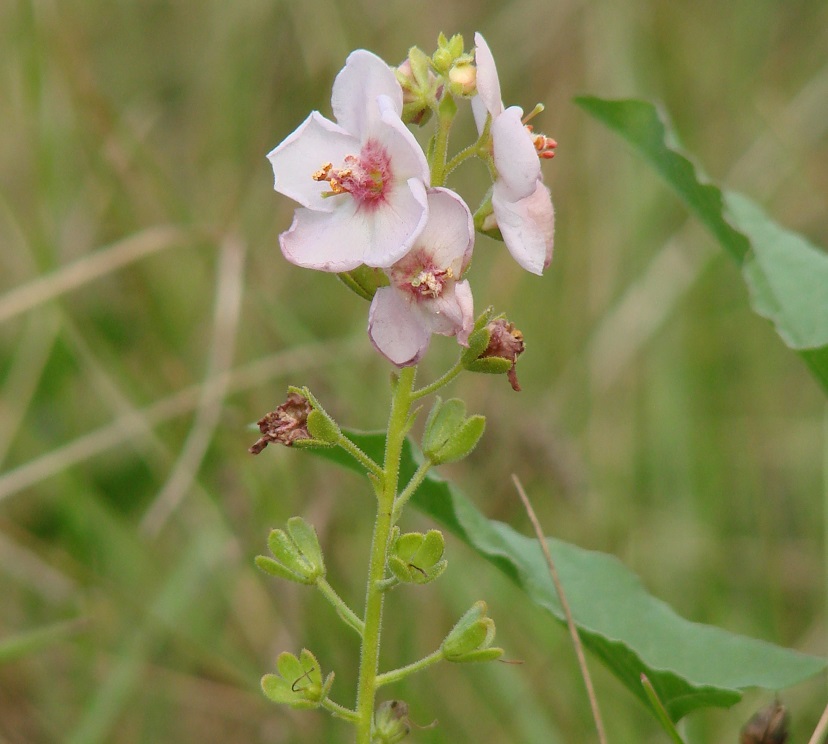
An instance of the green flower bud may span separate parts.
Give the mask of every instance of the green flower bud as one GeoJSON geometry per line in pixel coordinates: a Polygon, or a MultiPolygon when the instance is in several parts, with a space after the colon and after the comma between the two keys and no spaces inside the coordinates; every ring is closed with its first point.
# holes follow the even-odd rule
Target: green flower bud
{"type": "Polygon", "coordinates": [[[324,577],[326,571],[321,548],[314,528],[300,517],[293,517],[287,521],[287,533],[280,529],[275,529],[270,532],[268,539],[268,546],[274,558],[260,555],[256,557],[255,562],[258,567],[269,574],[298,583],[314,585],[319,577],[324,577]]]}
{"type": "Polygon", "coordinates": [[[320,667],[314,655],[308,649],[303,649],[298,658],[289,652],[282,652],[277,659],[278,674],[269,674],[262,676],[261,685],[264,693],[271,701],[289,705],[295,708],[318,708],[328,695],[334,679],[334,672],[330,673],[323,681],[320,667]]]}
{"type": "Polygon", "coordinates": [[[372,744],[395,744],[403,739],[410,732],[410,726],[408,718],[408,705],[403,701],[399,700],[383,701],[377,707],[374,719],[374,728],[372,740],[372,744]]]}
{"type": "Polygon", "coordinates": [[[495,633],[495,625],[493,620],[486,616],[487,607],[484,601],[477,601],[460,619],[441,644],[441,650],[445,659],[451,662],[460,663],[495,660],[503,655],[503,649],[491,646],[495,633]]]}
{"type": "Polygon", "coordinates": [[[444,547],[444,538],[439,530],[430,530],[427,534],[411,533],[400,534],[399,528],[395,526],[392,533],[388,561],[388,568],[401,583],[426,584],[438,578],[446,569],[447,561],[443,559],[444,547]]]}
{"type": "Polygon", "coordinates": [[[426,422],[422,445],[425,456],[435,465],[457,461],[464,458],[475,448],[485,429],[485,417],[477,415],[466,418],[465,404],[460,399],[453,399],[443,402],[438,396],[426,422]]]}

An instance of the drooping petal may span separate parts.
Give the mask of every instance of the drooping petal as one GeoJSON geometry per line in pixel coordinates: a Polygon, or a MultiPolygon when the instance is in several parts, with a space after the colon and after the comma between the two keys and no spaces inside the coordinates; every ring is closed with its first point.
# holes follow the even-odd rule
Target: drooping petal
{"type": "Polygon", "coordinates": [[[493,152],[499,180],[510,190],[512,201],[532,195],[535,190],[535,186],[541,175],[540,162],[530,134],[521,121],[523,113],[519,107],[514,106],[507,109],[493,121],[492,128],[493,152]]]}
{"type": "Polygon", "coordinates": [[[349,132],[362,139],[380,117],[380,112],[376,101],[381,95],[389,98],[398,116],[402,113],[402,90],[392,70],[381,58],[366,50],[361,49],[353,52],[348,56],[345,66],[336,77],[332,93],[332,108],[337,122],[349,132]]]}
{"type": "Polygon", "coordinates": [[[494,118],[502,114],[503,108],[500,84],[495,62],[488,44],[480,33],[475,33],[475,59],[477,70],[477,87],[478,95],[486,110],[494,118]]]}
{"type": "Polygon", "coordinates": [[[516,201],[511,200],[511,192],[499,181],[494,184],[492,195],[492,204],[496,221],[508,249],[519,265],[528,271],[540,275],[551,261],[553,248],[554,228],[554,210],[548,188],[539,179],[532,194],[516,201]]]}
{"type": "Polygon", "coordinates": [[[472,215],[467,205],[456,192],[441,187],[429,191],[428,195],[429,217],[425,227],[417,240],[418,245],[426,246],[435,265],[445,268],[450,268],[457,279],[461,276],[471,258],[474,241],[474,229],[472,215]]]}
{"type": "Polygon", "coordinates": [[[419,302],[416,307],[423,325],[428,328],[430,332],[448,336],[457,336],[458,342],[467,346],[469,334],[474,326],[473,303],[470,285],[467,279],[451,285],[440,297],[419,302]]]}
{"type": "Polygon", "coordinates": [[[334,201],[322,197],[322,193],[331,189],[328,183],[313,180],[312,175],[326,163],[340,164],[346,155],[359,151],[359,141],[341,127],[314,111],[297,129],[267,155],[274,171],[274,189],[306,207],[316,210],[330,212],[336,207],[334,201]]]}
{"type": "Polygon", "coordinates": [[[387,268],[404,256],[409,250],[422,231],[428,218],[428,206],[425,188],[420,180],[411,177],[406,183],[397,185],[390,192],[385,203],[379,208],[372,212],[365,210],[357,211],[354,218],[364,220],[370,233],[368,239],[362,247],[362,263],[372,267],[387,268]]]}
{"type": "Polygon", "coordinates": [[[328,213],[302,208],[297,209],[291,227],[279,236],[280,246],[283,254],[288,261],[302,267],[337,273],[351,270],[362,264],[365,251],[372,238],[374,226],[372,220],[367,220],[358,214],[355,202],[349,199],[340,202],[336,210],[328,213]]]}
{"type": "Polygon", "coordinates": [[[431,332],[424,326],[404,294],[390,287],[385,287],[377,290],[370,307],[368,329],[369,336],[376,349],[397,366],[409,366],[418,362],[427,348],[431,332]]]}

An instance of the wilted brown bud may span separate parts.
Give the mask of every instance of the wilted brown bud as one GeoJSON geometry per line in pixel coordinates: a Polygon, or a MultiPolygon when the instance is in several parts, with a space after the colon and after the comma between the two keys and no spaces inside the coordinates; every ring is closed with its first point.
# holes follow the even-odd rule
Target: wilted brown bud
{"type": "Polygon", "coordinates": [[[290,447],[296,440],[312,439],[307,427],[308,416],[312,409],[310,402],[304,397],[292,391],[284,402],[273,411],[268,413],[257,422],[262,436],[248,450],[253,454],[259,454],[269,443],[280,443],[290,447]]]}
{"type": "Polygon", "coordinates": [[[775,701],[754,714],[744,726],[741,731],[740,744],[785,744],[788,738],[788,729],[789,717],[785,708],[779,701],[775,701]]]}
{"type": "Polygon", "coordinates": [[[499,318],[489,323],[486,327],[490,334],[489,344],[479,358],[496,357],[508,359],[513,363],[507,374],[507,377],[513,389],[517,392],[521,389],[516,376],[516,362],[518,357],[525,350],[525,346],[522,332],[516,328],[514,324],[502,318],[499,318]]]}

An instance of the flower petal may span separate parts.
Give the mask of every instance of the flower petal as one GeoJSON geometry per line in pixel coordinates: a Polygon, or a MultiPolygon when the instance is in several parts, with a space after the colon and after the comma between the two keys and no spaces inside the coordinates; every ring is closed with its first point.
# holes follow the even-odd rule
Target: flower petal
{"type": "Polygon", "coordinates": [[[554,211],[549,190],[541,181],[537,182],[534,192],[530,196],[512,202],[508,190],[504,190],[503,186],[498,180],[493,187],[492,204],[496,221],[508,249],[519,265],[530,272],[540,275],[551,261],[553,248],[554,226],[554,211]]]}
{"type": "Polygon", "coordinates": [[[415,245],[424,247],[432,257],[435,265],[445,268],[451,268],[455,278],[460,278],[470,260],[474,243],[474,229],[472,216],[468,207],[459,195],[449,189],[438,188],[428,191],[429,218],[415,245]]]}
{"type": "MultiPolygon", "coordinates": [[[[475,58],[477,70],[477,88],[478,94],[487,111],[495,118],[502,113],[503,108],[500,83],[494,59],[488,44],[480,33],[475,33],[475,58]]],[[[479,130],[483,129],[479,126],[479,130]]]]}
{"type": "Polygon", "coordinates": [[[404,256],[410,249],[422,231],[428,218],[428,211],[426,191],[421,181],[411,177],[406,183],[397,185],[389,193],[387,201],[373,212],[365,210],[357,211],[351,219],[363,221],[366,226],[367,238],[362,246],[362,263],[372,267],[387,268],[404,256]]]}
{"type": "Polygon", "coordinates": [[[302,267],[331,272],[350,271],[363,263],[363,255],[372,238],[373,222],[358,215],[355,202],[348,197],[335,197],[331,200],[343,199],[334,212],[326,213],[303,208],[297,208],[291,228],[280,235],[280,245],[283,254],[288,261],[302,267]]]}
{"type": "Polygon", "coordinates": [[[428,345],[431,333],[422,323],[418,315],[402,293],[390,287],[384,287],[377,290],[370,307],[368,329],[369,336],[376,349],[393,363],[401,367],[416,364],[422,356],[428,345]]]}
{"type": "Polygon", "coordinates": [[[346,155],[358,153],[360,148],[359,141],[339,126],[314,111],[297,129],[267,155],[274,171],[274,189],[310,209],[331,212],[336,206],[332,199],[322,198],[322,193],[331,189],[327,182],[314,181],[311,175],[328,162],[339,165],[346,155]]]}
{"type": "Polygon", "coordinates": [[[381,95],[388,96],[398,116],[402,113],[402,90],[392,70],[381,58],[366,50],[361,49],[353,52],[348,56],[345,66],[336,77],[332,93],[332,108],[337,122],[349,132],[363,140],[366,133],[380,116],[377,99],[381,95]]]}
{"type": "Polygon", "coordinates": [[[523,113],[519,107],[514,106],[507,109],[492,122],[492,133],[494,158],[499,180],[510,190],[512,201],[529,196],[534,192],[536,183],[541,176],[540,161],[530,135],[521,121],[523,113]]]}
{"type": "Polygon", "coordinates": [[[410,178],[418,178],[426,184],[430,182],[430,174],[426,158],[421,147],[412,133],[402,121],[391,100],[386,96],[379,96],[378,103],[381,113],[380,119],[374,123],[366,135],[366,139],[374,139],[384,145],[391,159],[393,167],[393,177],[397,180],[404,181],[410,178]]]}
{"type": "Polygon", "coordinates": [[[469,335],[474,325],[473,302],[470,285],[467,280],[455,283],[442,294],[439,298],[424,300],[416,305],[423,325],[432,333],[436,333],[446,336],[457,336],[458,341],[463,345],[467,345],[469,335]]]}

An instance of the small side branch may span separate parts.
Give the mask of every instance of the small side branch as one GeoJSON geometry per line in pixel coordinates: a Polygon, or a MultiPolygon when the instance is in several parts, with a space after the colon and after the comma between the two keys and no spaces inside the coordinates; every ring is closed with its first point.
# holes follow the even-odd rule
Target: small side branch
{"type": "Polygon", "coordinates": [[[325,597],[329,600],[336,610],[338,615],[348,626],[352,628],[362,637],[364,630],[364,623],[349,607],[344,601],[324,578],[321,577],[316,580],[316,586],[325,597]]]}
{"type": "Polygon", "coordinates": [[[588,696],[600,744],[607,744],[607,739],[598,704],[586,662],[580,638],[567,600],[541,526],[530,502],[517,476],[513,474],[512,479],[521,500],[532,524],[544,555],[557,593],[564,613],[588,696]]]}
{"type": "Polygon", "coordinates": [[[376,677],[376,683],[378,687],[402,680],[409,675],[422,670],[440,661],[443,657],[442,650],[439,649],[431,654],[417,661],[403,667],[380,674],[376,677]]]}

